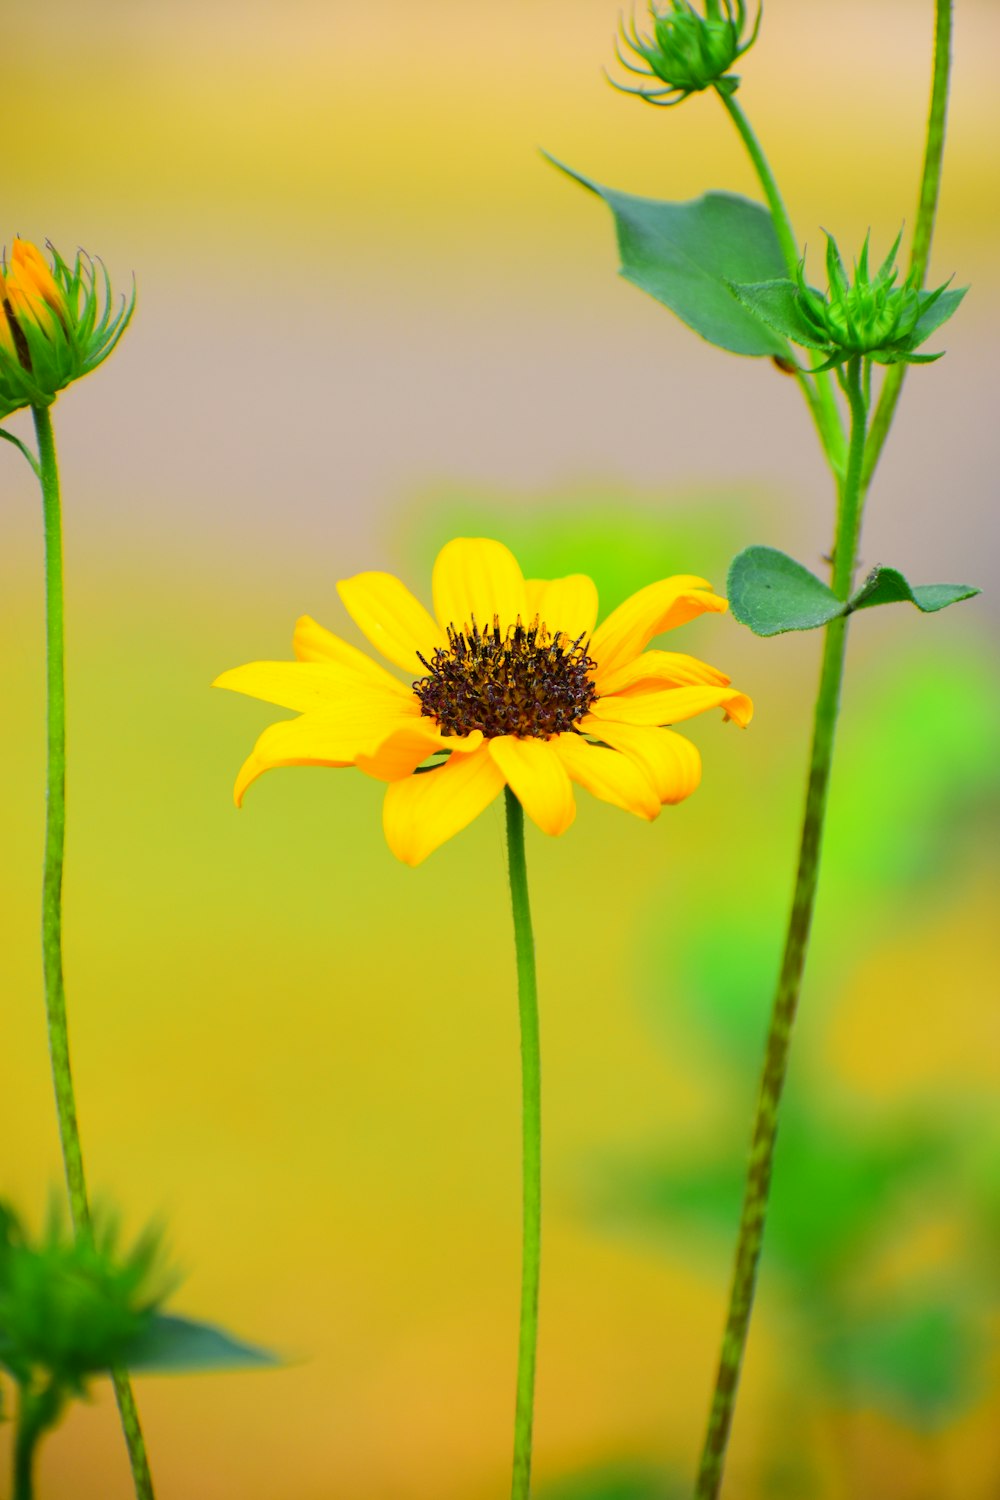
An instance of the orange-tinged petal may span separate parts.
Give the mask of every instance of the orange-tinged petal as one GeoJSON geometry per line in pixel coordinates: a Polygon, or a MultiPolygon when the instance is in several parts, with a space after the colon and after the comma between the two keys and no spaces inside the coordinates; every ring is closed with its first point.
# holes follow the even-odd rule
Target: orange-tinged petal
{"type": "Polygon", "coordinates": [[[483,734],[477,730],[466,736],[442,735],[428,718],[415,720],[397,729],[371,754],[359,754],[355,763],[359,769],[375,779],[392,782],[412,774],[419,765],[440,750],[450,750],[458,754],[471,754],[483,744],[483,734]]]}
{"type": "Polygon", "coordinates": [[[494,800],[504,785],[504,777],[491,758],[486,744],[469,755],[454,755],[440,768],[392,782],[387,788],[383,808],[383,827],[390,850],[404,863],[414,867],[444,842],[465,827],[494,800]]]}
{"type": "Polygon", "coordinates": [[[488,741],[489,752],[525,811],[542,830],[551,835],[558,835],[566,831],[575,817],[575,801],[569,775],[552,742],[538,738],[521,738],[513,736],[501,736],[488,741]]]}
{"type": "Polygon", "coordinates": [[[645,693],[614,695],[596,699],[590,709],[590,715],[602,722],[655,726],[677,723],[717,707],[724,708],[728,717],[744,728],[752,716],[752,702],[747,696],[731,688],[704,686],[693,686],[645,693]]]}
{"type": "Polygon", "coordinates": [[[598,607],[598,595],[595,583],[587,575],[571,575],[553,580],[526,580],[527,618],[532,621],[536,615],[551,634],[563,633],[571,643],[581,636],[589,638],[596,622],[598,607]]]}
{"type": "Polygon", "coordinates": [[[293,651],[297,660],[303,662],[329,662],[351,672],[353,676],[376,684],[400,686],[399,680],[364,652],[333,634],[309,616],[302,616],[296,623],[293,638],[293,651]]]}
{"type": "Polygon", "coordinates": [[[255,662],[224,672],[212,684],[300,712],[336,710],[346,704],[366,703],[381,704],[397,714],[420,714],[420,704],[412,691],[386,673],[382,673],[382,680],[370,680],[355,673],[352,669],[329,662],[255,662]]]}
{"type": "Polygon", "coordinates": [[[601,682],[604,675],[629,662],[640,653],[653,637],[683,624],[703,612],[724,612],[729,602],[713,593],[707,580],[691,575],[678,575],[650,585],[630,597],[599,625],[592,638],[589,653],[597,663],[596,681],[601,682]]]}
{"type": "Polygon", "coordinates": [[[8,275],[8,285],[13,285],[31,303],[41,299],[61,317],[65,310],[64,299],[42,254],[32,242],[15,238],[12,246],[11,265],[8,275]]]}
{"type": "Polygon", "coordinates": [[[435,614],[442,628],[452,625],[460,632],[474,621],[482,629],[490,627],[497,616],[502,630],[520,620],[528,622],[527,594],[521,569],[510,550],[498,541],[481,538],[456,538],[446,544],[439,553],[433,568],[432,587],[435,614]]]}
{"type": "Polygon", "coordinates": [[[552,742],[571,779],[599,798],[649,821],[653,820],[660,814],[661,802],[648,778],[635,762],[613,749],[607,749],[590,744],[577,733],[561,733],[552,742]]]}
{"type": "Polygon", "coordinates": [[[274,724],[264,731],[238,775],[234,792],[236,804],[240,807],[247,787],[266,770],[295,765],[351,766],[360,754],[373,754],[388,737],[408,724],[387,698],[347,703],[334,710],[304,714],[294,719],[274,724]]]}
{"type": "Polygon", "coordinates": [[[633,660],[601,676],[601,692],[605,696],[622,692],[648,691],[652,689],[696,685],[728,686],[731,681],[730,677],[706,663],[686,654],[655,650],[644,652],[633,660]]]}
{"type": "Polygon", "coordinates": [[[437,647],[447,647],[446,639],[428,612],[401,582],[391,574],[378,572],[366,572],[337,583],[338,592],[349,613],[368,640],[389,660],[417,678],[427,674],[418,657],[418,652],[430,661],[437,647]]]}
{"type": "Polygon", "coordinates": [[[702,770],[700,753],[695,745],[682,736],[668,729],[583,719],[581,726],[630,759],[643,771],[652,784],[661,803],[676,804],[694,792],[700,783],[702,770]]]}

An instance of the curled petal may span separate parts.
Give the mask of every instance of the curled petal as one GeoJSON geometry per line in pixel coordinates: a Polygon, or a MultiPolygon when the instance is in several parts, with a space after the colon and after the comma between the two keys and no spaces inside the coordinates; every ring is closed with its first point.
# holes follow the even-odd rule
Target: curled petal
{"type": "Polygon", "coordinates": [[[348,704],[336,712],[312,713],[272,725],[263,732],[238,775],[234,790],[235,805],[240,806],[248,786],[268,769],[300,765],[340,767],[352,765],[360,753],[371,753],[396,730],[405,726],[406,721],[385,702],[348,704]]]}
{"type": "Polygon", "coordinates": [[[524,580],[520,567],[510,550],[500,542],[481,538],[455,538],[443,547],[434,564],[432,586],[435,613],[442,630],[451,624],[458,632],[474,622],[482,629],[489,628],[496,616],[504,630],[518,620],[527,618],[527,598],[524,580]]]}
{"type": "Polygon", "coordinates": [[[692,794],[700,784],[702,767],[700,754],[696,746],[684,737],[668,729],[635,725],[584,720],[581,726],[630,759],[642,770],[652,784],[661,803],[676,804],[692,794]]]}
{"type": "Polygon", "coordinates": [[[504,777],[489,754],[488,746],[484,745],[469,755],[453,755],[441,768],[393,782],[387,787],[383,807],[383,827],[390,849],[403,863],[417,865],[444,842],[465,827],[494,800],[504,785],[504,777]]]}
{"type": "Polygon", "coordinates": [[[415,677],[423,676],[426,670],[417,653],[430,660],[437,648],[447,646],[444,635],[426,609],[398,579],[388,573],[366,572],[337,583],[338,592],[349,613],[368,640],[389,660],[415,677]]]}
{"type": "Polygon", "coordinates": [[[707,580],[691,575],[678,575],[650,585],[630,597],[599,625],[592,638],[589,653],[597,663],[596,680],[601,683],[605,675],[628,663],[641,652],[653,637],[685,623],[703,612],[725,612],[729,602],[713,593],[707,580]]]}
{"type": "Polygon", "coordinates": [[[744,727],[749,723],[753,710],[752,702],[747,696],[729,687],[693,686],[651,692],[600,697],[591,705],[590,716],[603,722],[653,726],[662,726],[680,722],[717,707],[724,708],[728,717],[744,727]]]}
{"type": "Polygon", "coordinates": [[[719,670],[689,655],[664,651],[646,651],[627,664],[601,676],[601,689],[605,696],[623,692],[648,691],[653,689],[697,685],[728,686],[732,680],[719,670]]]}
{"type": "Polygon", "coordinates": [[[513,736],[502,736],[488,741],[489,752],[525,811],[544,832],[554,836],[565,832],[573,821],[576,810],[572,786],[565,765],[557,753],[553,742],[539,738],[520,738],[513,736]]]}
{"type": "Polygon", "coordinates": [[[576,733],[563,733],[552,742],[571,779],[599,798],[650,822],[659,815],[662,799],[657,796],[649,779],[637,763],[615,750],[592,745],[576,733]]]}
{"type": "Polygon", "coordinates": [[[465,736],[442,735],[428,719],[416,719],[397,729],[370,754],[359,754],[355,763],[359,769],[375,779],[392,782],[410,775],[426,760],[440,751],[450,751],[456,754],[470,754],[482,746],[484,736],[477,730],[465,736]]]}

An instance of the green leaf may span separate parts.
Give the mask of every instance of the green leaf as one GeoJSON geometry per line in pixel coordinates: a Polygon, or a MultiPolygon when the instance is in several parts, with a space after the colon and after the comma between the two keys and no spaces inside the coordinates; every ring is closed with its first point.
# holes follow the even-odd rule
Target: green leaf
{"type": "Polygon", "coordinates": [[[733,193],[711,192],[685,203],[646,199],[605,188],[548,157],[555,166],[607,203],[615,218],[623,277],[665,305],[708,342],[734,353],[752,356],[788,356],[787,341],[737,298],[732,285],[774,280],[785,272],[784,259],[769,211],[763,206],[733,193]]]}
{"type": "Polygon", "coordinates": [[[134,1372],[169,1373],[278,1366],[280,1359],[266,1350],[241,1342],[214,1325],[166,1314],[156,1313],[148,1326],[133,1344],[126,1362],[128,1370],[134,1372]]]}
{"type": "Polygon", "coordinates": [[[795,283],[786,278],[751,284],[733,284],[732,291],[744,307],[778,333],[805,347],[824,350],[829,346],[819,339],[802,313],[798,290],[795,283]]]}
{"type": "Polygon", "coordinates": [[[731,611],[735,618],[758,635],[770,636],[786,632],[819,628],[846,611],[846,607],[823,582],[802,565],[777,549],[755,544],[739,553],[730,566],[727,587],[731,611]]]}
{"type": "Polygon", "coordinates": [[[877,564],[870,572],[849,602],[849,610],[853,611],[898,602],[910,602],[923,612],[934,612],[978,594],[982,591],[975,586],[952,584],[934,584],[912,587],[900,571],[877,564]]]}
{"type": "Polygon", "coordinates": [[[956,312],[968,289],[962,288],[950,291],[946,291],[937,296],[933,293],[920,294],[926,305],[915,326],[912,338],[913,348],[918,347],[956,312]]]}

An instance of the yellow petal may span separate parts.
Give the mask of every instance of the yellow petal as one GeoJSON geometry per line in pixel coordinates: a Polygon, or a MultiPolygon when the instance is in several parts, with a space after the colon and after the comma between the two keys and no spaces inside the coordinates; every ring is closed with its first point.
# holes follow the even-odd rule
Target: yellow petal
{"type": "Polygon", "coordinates": [[[433,569],[432,586],[435,613],[442,628],[452,625],[461,632],[474,621],[482,629],[490,627],[497,616],[502,630],[520,619],[528,621],[527,597],[523,576],[517,561],[507,547],[494,540],[478,538],[456,538],[446,544],[438,555],[433,569]]]}
{"type": "Polygon", "coordinates": [[[350,668],[327,662],[254,662],[222,673],[212,684],[300,712],[336,710],[342,703],[368,701],[383,704],[395,712],[419,715],[420,705],[413,691],[377,668],[381,678],[373,680],[359,675],[350,668]]]}
{"type": "Polygon", "coordinates": [[[423,717],[397,729],[371,754],[359,754],[356,763],[359,769],[375,779],[392,782],[411,775],[419,765],[440,750],[449,750],[458,754],[471,754],[483,744],[483,734],[477,730],[464,737],[441,734],[429,719],[423,717]]]}
{"type": "Polygon", "coordinates": [[[652,692],[599,697],[591,706],[589,714],[603,722],[656,726],[677,723],[717,707],[724,708],[728,717],[744,728],[752,716],[752,702],[747,696],[731,688],[704,686],[693,686],[652,692]]]}
{"type": "Polygon", "coordinates": [[[707,581],[692,575],[678,575],[650,585],[630,597],[599,625],[593,636],[589,653],[598,664],[596,677],[599,682],[616,668],[629,662],[640,653],[652,637],[683,624],[704,611],[721,612],[728,608],[727,601],[715,595],[707,581]]]}
{"type": "Polygon", "coordinates": [[[693,685],[729,686],[731,680],[727,675],[704,662],[685,654],[654,650],[644,652],[628,663],[600,676],[601,694],[607,695],[621,692],[693,685]]]}
{"type": "Polygon", "coordinates": [[[383,807],[383,827],[390,850],[404,863],[414,867],[444,842],[465,827],[496,798],[504,783],[503,776],[491,758],[487,746],[467,755],[453,755],[441,768],[393,782],[387,787],[383,807]]]}
{"type": "Polygon", "coordinates": [[[697,747],[685,738],[668,729],[589,720],[589,716],[582,721],[581,726],[633,761],[645,774],[652,784],[661,803],[675,804],[683,800],[697,789],[701,779],[701,758],[697,747]]]}
{"type": "Polygon", "coordinates": [[[589,638],[596,622],[598,606],[597,588],[592,579],[585,575],[571,575],[552,580],[528,580],[525,585],[527,594],[527,619],[533,619],[536,615],[551,634],[562,633],[573,643],[581,636],[589,638]]]}
{"type": "Polygon", "coordinates": [[[513,736],[502,736],[488,741],[488,749],[507,782],[529,816],[546,834],[559,835],[569,827],[575,816],[575,802],[571,783],[567,771],[552,742],[537,738],[520,738],[513,736]]]}
{"type": "Polygon", "coordinates": [[[241,806],[246,788],[266,770],[295,765],[316,765],[342,767],[353,764],[359,754],[373,754],[388,737],[408,723],[385,698],[351,702],[347,701],[337,709],[329,709],[274,724],[264,731],[238,775],[234,792],[236,804],[241,806]]]}
{"type": "Polygon", "coordinates": [[[556,737],[552,742],[570,777],[597,797],[649,821],[655,819],[660,813],[661,802],[648,778],[635,762],[614,750],[592,745],[576,733],[563,733],[556,737]]]}
{"type": "Polygon", "coordinates": [[[382,572],[366,572],[337,583],[338,592],[349,613],[368,640],[389,660],[417,678],[426,675],[426,669],[419,660],[418,652],[430,661],[436,648],[447,646],[445,637],[425,608],[396,577],[382,572]]]}
{"type": "Polygon", "coordinates": [[[399,680],[364,652],[338,637],[308,616],[302,616],[296,623],[293,638],[293,651],[297,660],[303,662],[329,662],[350,671],[354,676],[374,683],[400,685],[399,680]]]}

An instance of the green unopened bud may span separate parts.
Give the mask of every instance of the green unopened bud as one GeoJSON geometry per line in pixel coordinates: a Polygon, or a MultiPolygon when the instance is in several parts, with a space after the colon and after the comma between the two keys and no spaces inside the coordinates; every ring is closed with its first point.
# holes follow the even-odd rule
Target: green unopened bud
{"type": "Polygon", "coordinates": [[[872,274],[869,268],[869,236],[855,265],[853,281],[848,278],[835,240],[828,234],[826,259],[829,285],[825,296],[807,285],[804,278],[804,261],[799,264],[796,277],[799,309],[816,347],[823,348],[828,357],[821,369],[831,368],[859,355],[882,364],[931,362],[940,355],[919,355],[914,352],[944,319],[928,314],[946,291],[947,283],[930,292],[922,292],[912,274],[897,286],[898,272],[895,262],[901,238],[900,233],[878,271],[872,274]]]}
{"type": "Polygon", "coordinates": [[[98,1225],[92,1235],[76,1239],[54,1219],[40,1243],[32,1243],[12,1209],[0,1202],[0,1364],[23,1387],[39,1382],[66,1394],[82,1392],[86,1378],[124,1363],[126,1355],[149,1325],[157,1306],[170,1288],[162,1274],[159,1236],[148,1232],[126,1253],[118,1250],[115,1224],[98,1225]]]}
{"type": "Polygon", "coordinates": [[[80,251],[71,267],[50,244],[51,268],[35,244],[15,238],[9,263],[5,254],[0,262],[0,419],[25,406],[48,407],[61,389],[95,369],[112,351],[127,326],[134,307],[135,293],[116,307],[106,271],[80,251]]]}
{"type": "Polygon", "coordinates": [[[687,0],[669,0],[669,9],[658,9],[654,0],[650,0],[651,34],[640,33],[634,20],[627,26],[621,22],[621,42],[643,65],[638,67],[624,55],[620,44],[615,44],[620,64],[630,73],[649,79],[654,87],[628,87],[611,80],[615,87],[664,108],[681,102],[690,94],[715,86],[720,92],[732,94],[740,81],[728,71],[756,39],[761,19],[761,7],[747,36],[747,6],[744,0],[703,0],[703,15],[687,0]]]}

